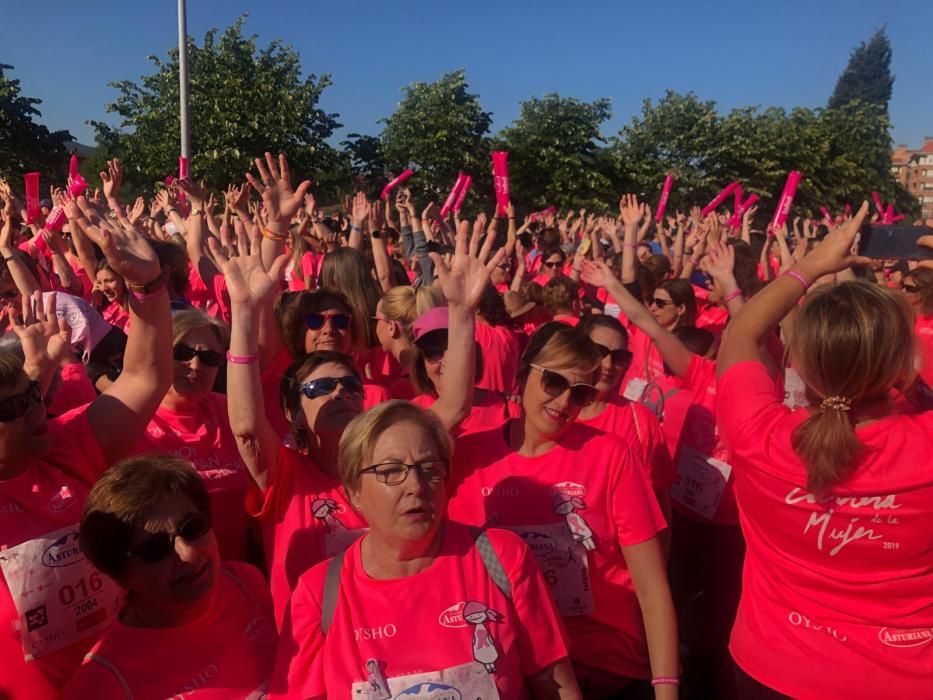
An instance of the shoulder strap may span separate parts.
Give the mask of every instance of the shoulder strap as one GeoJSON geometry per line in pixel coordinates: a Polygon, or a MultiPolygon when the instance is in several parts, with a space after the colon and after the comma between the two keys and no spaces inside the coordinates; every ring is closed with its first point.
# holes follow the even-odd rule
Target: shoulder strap
{"type": "Polygon", "coordinates": [[[499,558],[493,547],[485,530],[477,527],[468,527],[477,550],[489,576],[507,599],[512,601],[512,590],[511,583],[499,558]]]}
{"type": "Polygon", "coordinates": [[[638,417],[638,412],[635,406],[635,402],[630,402],[631,411],[632,411],[635,428],[638,441],[640,448],[644,443],[642,435],[640,423],[638,417]]]}
{"type": "Polygon", "coordinates": [[[638,401],[653,411],[659,422],[663,422],[664,414],[664,406],[665,396],[663,391],[657,383],[653,381],[646,385],[639,400],[638,401]]]}
{"type": "Polygon", "coordinates": [[[90,652],[85,656],[85,661],[92,661],[97,663],[109,670],[115,677],[116,681],[118,682],[126,696],[127,700],[133,700],[134,696],[126,680],[114,664],[107,659],[97,654],[90,652]]]}
{"type": "Polygon", "coordinates": [[[342,568],[345,552],[345,550],[335,556],[329,563],[327,568],[322,602],[320,627],[323,634],[326,635],[332,623],[338,598],[342,568]]]}

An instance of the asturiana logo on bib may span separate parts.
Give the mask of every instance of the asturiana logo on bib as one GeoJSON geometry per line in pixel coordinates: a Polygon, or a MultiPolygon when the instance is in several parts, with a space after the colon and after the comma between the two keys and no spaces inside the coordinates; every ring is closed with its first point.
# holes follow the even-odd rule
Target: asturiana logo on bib
{"type": "Polygon", "coordinates": [[[398,693],[396,697],[402,697],[420,700],[462,700],[462,693],[456,688],[447,685],[436,683],[420,683],[398,693]]]}
{"type": "Polygon", "coordinates": [[[463,610],[465,606],[465,602],[461,601],[449,607],[440,613],[438,620],[440,625],[450,628],[462,628],[468,626],[463,616],[463,610]]]}
{"type": "Polygon", "coordinates": [[[76,563],[85,559],[84,555],[79,546],[78,533],[75,530],[64,535],[46,548],[42,555],[42,562],[44,566],[55,568],[67,566],[76,563]]]}
{"type": "Polygon", "coordinates": [[[535,556],[544,556],[556,550],[558,546],[556,541],[550,536],[546,534],[532,531],[522,533],[522,537],[535,556]]]}
{"type": "Polygon", "coordinates": [[[920,646],[933,640],[933,628],[892,629],[885,627],[879,631],[879,640],[887,646],[904,648],[920,646]]]}

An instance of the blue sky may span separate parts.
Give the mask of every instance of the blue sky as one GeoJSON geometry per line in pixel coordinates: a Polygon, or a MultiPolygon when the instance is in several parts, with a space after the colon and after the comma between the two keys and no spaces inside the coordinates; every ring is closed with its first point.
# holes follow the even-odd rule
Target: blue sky
{"type": "MultiPolygon", "coordinates": [[[[723,110],[742,105],[823,106],[853,47],[886,23],[893,46],[894,93],[890,108],[896,142],[917,147],[925,135],[933,135],[933,53],[930,49],[933,3],[929,0],[818,0],[771,3],[722,1],[715,4],[677,0],[646,2],[576,1],[492,2],[317,0],[188,0],[189,33],[200,40],[208,28],[228,26],[242,13],[249,13],[246,29],[259,35],[261,45],[278,37],[297,48],[306,72],[330,73],[335,84],[324,93],[322,108],[340,114],[344,132],[379,133],[378,120],[392,113],[407,83],[431,80],[462,66],[485,109],[492,112],[496,131],[517,117],[521,100],[551,92],[583,99],[612,98],[613,117],[603,130],[610,135],[640,111],[643,98],[657,98],[668,88],[717,101],[723,110]]],[[[14,65],[25,95],[41,98],[42,121],[54,129],[68,129],[85,144],[94,141],[87,119],[109,119],[104,106],[117,95],[106,83],[152,72],[147,55],[163,55],[177,40],[175,0],[98,1],[0,0],[0,62],[14,65]]]]}

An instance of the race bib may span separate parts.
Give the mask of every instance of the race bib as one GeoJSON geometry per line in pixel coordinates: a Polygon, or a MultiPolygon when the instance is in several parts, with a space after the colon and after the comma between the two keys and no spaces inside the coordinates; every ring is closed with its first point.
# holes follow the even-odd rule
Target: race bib
{"type": "Polygon", "coordinates": [[[671,486],[671,496],[674,501],[708,519],[713,518],[732,472],[731,466],[723,461],[707,456],[689,447],[682,446],[677,467],[678,480],[671,486]]]}
{"type": "Polygon", "coordinates": [[[805,407],[810,404],[806,396],[806,386],[799,374],[795,369],[789,367],[785,369],[784,386],[784,405],[792,410],[798,407],[805,407]]]}
{"type": "Polygon", "coordinates": [[[584,615],[592,613],[595,608],[585,547],[581,544],[575,541],[566,523],[561,522],[544,525],[534,526],[511,526],[507,528],[522,537],[533,553],[540,567],[561,615],[565,617],[584,615]]]}
{"type": "Polygon", "coordinates": [[[624,397],[630,401],[639,401],[641,398],[647,385],[646,380],[639,378],[633,378],[628,383],[623,394],[624,397]]]}
{"type": "Polygon", "coordinates": [[[325,535],[325,557],[330,558],[345,551],[361,536],[367,532],[367,528],[359,528],[350,530],[344,529],[333,531],[328,531],[325,535]]]}
{"type": "MultiPolygon", "coordinates": [[[[386,679],[390,697],[408,700],[496,700],[500,697],[491,674],[487,672],[480,663],[470,663],[436,672],[416,674],[386,679]]],[[[366,699],[381,700],[387,696],[379,683],[357,682],[352,685],[351,700],[366,699]]]]}
{"type": "Polygon", "coordinates": [[[606,303],[604,306],[604,314],[610,316],[614,318],[618,318],[621,313],[621,308],[618,304],[612,303],[606,303]]]}
{"type": "Polygon", "coordinates": [[[80,550],[78,539],[78,528],[75,524],[4,550],[0,555],[0,564],[19,617],[18,622],[26,660],[31,661],[63,648],[91,635],[99,635],[114,619],[123,602],[123,592],[116,583],[95,569],[80,550]]]}

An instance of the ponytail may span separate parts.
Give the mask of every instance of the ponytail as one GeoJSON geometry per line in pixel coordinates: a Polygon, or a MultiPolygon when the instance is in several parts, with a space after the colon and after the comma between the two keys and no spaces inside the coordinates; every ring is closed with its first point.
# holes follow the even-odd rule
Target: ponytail
{"type": "Polygon", "coordinates": [[[807,471],[807,489],[818,496],[823,496],[837,484],[846,479],[853,470],[863,447],[857,437],[853,426],[847,413],[841,410],[821,408],[796,428],[792,436],[792,447],[803,462],[807,471]]]}

